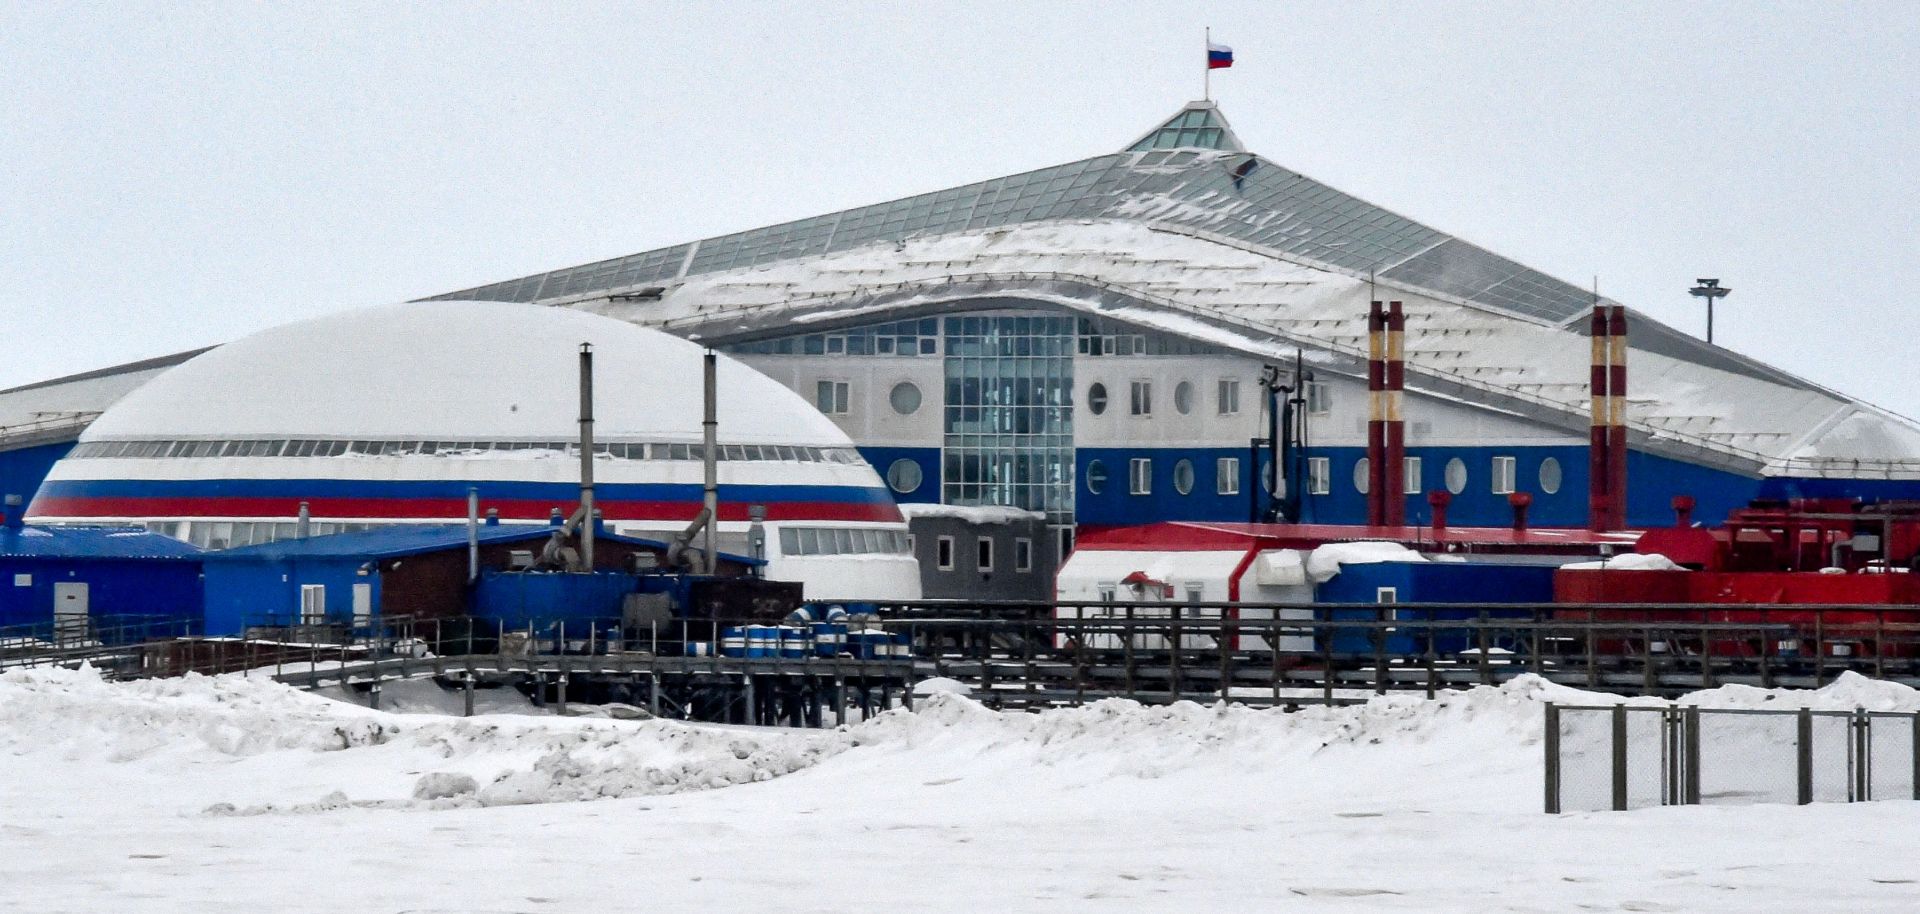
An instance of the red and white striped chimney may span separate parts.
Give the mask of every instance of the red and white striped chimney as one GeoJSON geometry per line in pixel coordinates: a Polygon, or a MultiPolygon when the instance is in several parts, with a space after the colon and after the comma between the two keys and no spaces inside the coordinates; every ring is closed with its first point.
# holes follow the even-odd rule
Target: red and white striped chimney
{"type": "Polygon", "coordinates": [[[1381,488],[1383,495],[1383,524],[1396,526],[1405,524],[1405,426],[1403,414],[1404,398],[1404,340],[1405,322],[1402,301],[1390,301],[1386,314],[1386,348],[1384,372],[1384,459],[1380,471],[1381,488]]]}
{"type": "Polygon", "coordinates": [[[1608,494],[1611,503],[1609,517],[1614,529],[1624,529],[1627,524],[1627,389],[1628,330],[1625,307],[1617,304],[1610,307],[1608,328],[1609,362],[1608,494]]]}
{"type": "Polygon", "coordinates": [[[1376,526],[1386,524],[1384,472],[1386,461],[1386,317],[1382,301],[1372,300],[1368,320],[1368,374],[1369,408],[1367,451],[1368,468],[1367,523],[1376,526]]]}
{"type": "Polygon", "coordinates": [[[1611,506],[1609,487],[1611,465],[1608,456],[1610,440],[1609,380],[1608,361],[1610,354],[1607,306],[1595,303],[1589,323],[1590,345],[1590,431],[1588,463],[1589,495],[1588,528],[1594,531],[1611,530],[1608,518],[1611,506]]]}

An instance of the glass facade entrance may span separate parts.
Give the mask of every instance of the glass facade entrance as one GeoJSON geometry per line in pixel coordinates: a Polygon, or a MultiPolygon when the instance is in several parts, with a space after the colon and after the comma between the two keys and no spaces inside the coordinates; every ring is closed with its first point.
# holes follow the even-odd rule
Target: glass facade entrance
{"type": "Polygon", "coordinates": [[[942,491],[945,504],[1009,506],[1043,512],[1051,524],[1073,524],[1074,448],[1072,421],[1073,359],[1076,343],[1077,319],[1062,315],[988,315],[943,318],[945,384],[942,491]]]}

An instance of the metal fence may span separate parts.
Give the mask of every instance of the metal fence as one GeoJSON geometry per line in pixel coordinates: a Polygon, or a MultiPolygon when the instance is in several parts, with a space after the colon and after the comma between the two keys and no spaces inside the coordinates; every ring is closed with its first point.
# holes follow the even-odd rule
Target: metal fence
{"type": "Polygon", "coordinates": [[[1849,710],[1704,708],[1690,705],[1565,705],[1549,703],[1544,710],[1544,806],[1546,813],[1631,809],[1671,805],[1769,803],[1860,802],[1878,799],[1920,799],[1920,713],[1849,710]]]}

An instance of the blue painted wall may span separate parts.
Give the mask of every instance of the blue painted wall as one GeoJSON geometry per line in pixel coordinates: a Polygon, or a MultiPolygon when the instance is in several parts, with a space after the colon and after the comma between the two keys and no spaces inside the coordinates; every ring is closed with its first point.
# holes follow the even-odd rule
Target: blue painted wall
{"type": "MultiPolygon", "coordinates": [[[[637,578],[623,573],[538,573],[489,571],[484,571],[474,598],[474,615],[479,618],[502,621],[507,629],[522,628],[532,622],[551,622],[561,618],[588,620],[618,619],[621,615],[623,597],[637,590],[637,578]]],[[[586,629],[582,628],[579,635],[584,638],[586,629]]]]}
{"type": "Polygon", "coordinates": [[[55,582],[87,582],[89,611],[93,617],[130,616],[187,620],[198,619],[201,605],[201,563],[197,561],[165,560],[110,560],[32,557],[28,558],[0,558],[0,625],[35,624],[52,621],[55,582]]]}
{"type": "Polygon", "coordinates": [[[60,442],[0,452],[0,494],[18,494],[29,503],[54,463],[71,450],[75,442],[60,442]]]}
{"type": "MultiPolygon", "coordinates": [[[[1393,619],[1472,619],[1489,606],[1507,603],[1552,602],[1554,567],[1545,566],[1436,562],[1390,562],[1344,566],[1339,574],[1316,587],[1316,601],[1327,604],[1327,619],[1377,619],[1377,610],[1341,609],[1338,604],[1378,605],[1380,588],[1395,588],[1395,602],[1463,604],[1459,610],[1396,610],[1393,619]]],[[[1466,632],[1434,631],[1412,628],[1386,632],[1385,650],[1397,654],[1422,652],[1430,646],[1436,653],[1452,654],[1473,646],[1466,632]]],[[[1363,654],[1374,650],[1374,635],[1371,629],[1333,629],[1333,651],[1363,654]]],[[[1491,611],[1490,616],[1526,615],[1526,611],[1491,611]]]]}
{"type": "MultiPolygon", "coordinates": [[[[1084,448],[1077,451],[1076,517],[1080,523],[1098,525],[1134,524],[1168,520],[1245,521],[1248,516],[1247,488],[1254,483],[1245,448],[1084,448]],[[1217,495],[1215,469],[1218,457],[1240,457],[1240,495],[1217,495]],[[1152,458],[1152,492],[1142,496],[1129,494],[1128,464],[1135,456],[1152,458]],[[1192,493],[1181,496],[1173,486],[1174,468],[1182,458],[1193,461],[1196,479],[1192,493]],[[1097,460],[1105,470],[1106,482],[1098,494],[1088,487],[1088,469],[1097,460]]],[[[1492,457],[1516,457],[1515,489],[1531,493],[1530,524],[1543,527],[1581,527],[1587,522],[1587,449],[1582,446],[1547,447],[1412,447],[1406,454],[1423,459],[1421,492],[1407,495],[1406,516],[1410,524],[1425,524],[1432,520],[1426,493],[1445,487],[1445,468],[1450,459],[1461,458],[1467,471],[1467,483],[1449,506],[1449,524],[1461,526],[1507,526],[1513,517],[1506,495],[1492,492],[1492,457]],[[1541,465],[1549,456],[1560,463],[1562,481],[1557,493],[1547,494],[1540,486],[1541,465]]],[[[1649,454],[1630,452],[1628,523],[1653,527],[1672,523],[1671,497],[1685,493],[1696,498],[1695,519],[1712,525],[1721,522],[1729,511],[1759,497],[1834,493],[1883,497],[1920,498],[1920,482],[1824,481],[1760,480],[1649,454]]],[[[1365,523],[1367,498],[1353,484],[1354,466],[1366,453],[1362,447],[1310,447],[1306,455],[1330,459],[1329,492],[1303,496],[1303,521],[1345,524],[1365,523]]]]}
{"type": "Polygon", "coordinates": [[[205,606],[206,632],[210,635],[239,635],[248,624],[259,624],[273,616],[283,623],[300,613],[300,586],[305,583],[326,585],[326,612],[330,621],[347,622],[352,619],[352,584],[371,583],[372,611],[376,617],[381,613],[381,588],[378,570],[359,575],[362,559],[216,559],[205,563],[205,606]]]}
{"type": "Polygon", "coordinates": [[[890,466],[897,460],[908,459],[918,464],[922,472],[921,486],[911,492],[904,493],[888,488],[897,503],[941,503],[941,448],[877,447],[859,447],[860,453],[886,482],[890,466]]]}

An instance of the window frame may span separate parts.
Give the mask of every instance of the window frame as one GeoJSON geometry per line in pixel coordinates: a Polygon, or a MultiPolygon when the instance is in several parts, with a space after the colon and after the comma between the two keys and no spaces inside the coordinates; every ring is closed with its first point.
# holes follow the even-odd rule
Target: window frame
{"type": "Polygon", "coordinates": [[[1014,570],[1018,573],[1028,573],[1032,571],[1033,565],[1033,542],[1031,537],[1016,537],[1014,541],[1014,570]]]}
{"type": "Polygon", "coordinates": [[[1215,462],[1216,476],[1216,495],[1227,496],[1241,494],[1240,468],[1240,458],[1236,456],[1217,457],[1215,462]]]}
{"type": "Polygon", "coordinates": [[[995,561],[995,540],[990,536],[976,536],[976,568],[979,574],[990,574],[994,571],[995,561]]]}
{"type": "Polygon", "coordinates": [[[1240,411],[1240,378],[1219,378],[1216,396],[1216,416],[1229,416],[1238,415],[1240,411]]]}
{"type": "Polygon", "coordinates": [[[936,566],[938,571],[953,571],[955,567],[955,548],[954,535],[939,535],[936,541],[936,566]]]}
{"type": "Polygon", "coordinates": [[[1152,494],[1152,457],[1131,457],[1129,461],[1129,495],[1140,496],[1152,494]]]}
{"type": "Polygon", "coordinates": [[[1423,494],[1423,462],[1421,456],[1406,456],[1403,460],[1403,493],[1409,495],[1423,494]]]}
{"type": "Polygon", "coordinates": [[[1515,493],[1517,485],[1517,457],[1513,455],[1493,455],[1491,459],[1489,484],[1491,493],[1495,495],[1506,495],[1515,493]]]}
{"type": "Polygon", "coordinates": [[[1309,495],[1328,495],[1331,491],[1331,459],[1327,457],[1317,457],[1309,456],[1307,460],[1307,489],[1309,495]]]}
{"type": "Polygon", "coordinates": [[[816,409],[828,416],[844,416],[850,414],[850,381],[844,379],[828,378],[816,379],[815,403],[816,409]],[[827,394],[827,398],[830,402],[824,408],[821,403],[823,392],[827,394]]]}
{"type": "Polygon", "coordinates": [[[1326,416],[1332,413],[1332,388],[1328,382],[1320,381],[1309,381],[1306,385],[1304,408],[1309,416],[1326,416]]]}
{"type": "Polygon", "coordinates": [[[1129,416],[1136,418],[1150,418],[1152,414],[1152,388],[1153,384],[1151,379],[1131,379],[1129,385],[1129,416]]]}

